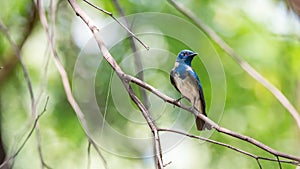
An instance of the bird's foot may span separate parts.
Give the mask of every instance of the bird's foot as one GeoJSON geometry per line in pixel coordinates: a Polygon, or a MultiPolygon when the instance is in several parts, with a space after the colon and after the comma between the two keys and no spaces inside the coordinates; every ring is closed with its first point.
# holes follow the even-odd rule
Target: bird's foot
{"type": "Polygon", "coordinates": [[[182,99],[184,98],[182,97],[178,98],[175,102],[178,102],[182,99]]]}
{"type": "Polygon", "coordinates": [[[189,109],[192,111],[196,110],[194,106],[191,106],[189,109]]]}
{"type": "MultiPolygon", "coordinates": [[[[179,98],[174,101],[177,103],[182,99],[184,98],[182,97],[179,98]]],[[[173,105],[173,108],[175,108],[175,105],[173,105]]]]}

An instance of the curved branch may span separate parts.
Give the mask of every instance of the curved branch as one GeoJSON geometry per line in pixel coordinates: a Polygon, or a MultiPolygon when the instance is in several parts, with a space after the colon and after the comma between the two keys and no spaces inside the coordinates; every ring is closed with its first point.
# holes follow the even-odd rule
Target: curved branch
{"type": "MultiPolygon", "coordinates": [[[[32,0],[31,3],[31,9],[30,9],[26,18],[27,23],[23,25],[27,25],[23,27],[26,28],[20,32],[24,33],[23,34],[20,41],[17,44],[18,49],[21,50],[26,41],[32,32],[37,22],[37,12],[35,6],[35,5],[32,0]]],[[[0,84],[1,84],[6,81],[4,80],[9,77],[11,77],[8,75],[11,75],[15,69],[16,66],[18,62],[18,59],[15,53],[15,52],[12,51],[7,53],[9,60],[5,61],[4,65],[1,65],[2,69],[0,73],[0,84]]]]}
{"type": "Polygon", "coordinates": [[[217,124],[211,120],[207,117],[201,114],[194,109],[192,110],[187,106],[182,104],[175,99],[172,98],[166,95],[158,90],[152,86],[132,76],[126,74],[126,78],[130,81],[148,90],[162,99],[167,102],[177,106],[192,113],[200,118],[206,122],[214,128],[219,132],[226,134],[239,139],[250,143],[274,155],[297,161],[299,164],[300,162],[300,158],[298,157],[287,154],[277,151],[262,143],[248,136],[243,135],[222,127],[217,124]]]}
{"type": "Polygon", "coordinates": [[[149,50],[149,47],[138,38],[137,37],[132,31],[123,24],[115,17],[114,16],[112,13],[98,7],[90,2],[86,0],[82,0],[85,2],[96,9],[108,15],[114,20],[123,28],[131,35],[131,37],[135,38],[146,50],[149,50]]]}
{"type": "Polygon", "coordinates": [[[276,162],[286,163],[289,164],[298,165],[300,164],[294,161],[279,160],[278,158],[275,159],[262,157],[255,155],[241,149],[240,149],[228,144],[220,142],[214,140],[199,136],[191,135],[193,134],[186,133],[179,131],[170,129],[160,128],[159,127],[158,131],[162,132],[169,132],[178,134],[186,136],[191,138],[200,140],[208,142],[214,144],[231,149],[232,150],[250,157],[255,159],[257,162],[259,166],[261,166],[259,161],[260,159],[262,160],[276,162]]]}
{"type": "Polygon", "coordinates": [[[196,26],[204,31],[209,37],[211,39],[223,50],[237,62],[239,66],[241,66],[244,70],[246,72],[253,78],[261,84],[275,96],[275,97],[292,116],[294,119],[297,125],[299,130],[300,130],[300,117],[299,113],[296,109],[282,92],[271,83],[258,72],[248,63],[231,48],[228,44],[209,27],[206,25],[196,16],[188,9],[183,7],[184,6],[173,0],[168,0],[168,2],[172,5],[180,12],[192,21],[196,26]]]}
{"type": "Polygon", "coordinates": [[[106,47],[103,42],[102,38],[98,34],[99,30],[95,24],[85,12],[81,10],[81,9],[74,0],[68,0],[73,9],[76,13],[76,15],[80,17],[86,24],[92,32],[97,43],[103,56],[120,78],[131,98],[136,104],[139,108],[143,114],[154,136],[154,140],[155,156],[158,160],[157,167],[162,168],[164,167],[162,162],[160,146],[159,145],[159,137],[157,128],[144,106],[135,95],[132,90],[129,83],[132,82],[148,90],[162,99],[167,102],[177,106],[192,113],[205,121],[212,126],[219,132],[223,133],[247,142],[252,144],[274,155],[275,156],[282,157],[296,161],[295,163],[298,164],[300,163],[300,158],[292,155],[287,154],[277,151],[262,143],[248,136],[243,135],[232,131],[225,128],[221,127],[217,124],[205,116],[201,114],[194,109],[192,110],[188,107],[184,105],[172,98],[166,95],[150,85],[132,76],[125,74],[111,55],[106,47]]]}
{"type": "Polygon", "coordinates": [[[54,61],[57,68],[61,77],[65,93],[67,97],[68,102],[69,102],[76,114],[89,141],[93,146],[98,154],[101,158],[104,163],[104,167],[107,168],[107,163],[104,157],[100,151],[97,144],[96,143],[92,137],[88,128],[88,126],[84,115],[76,101],[72,93],[69,81],[66,70],[64,68],[58,56],[58,54],[50,32],[49,29],[47,20],[43,9],[41,5],[41,0],[37,0],[37,3],[39,11],[40,19],[43,27],[45,31],[54,57],[54,61]]]}
{"type": "MultiPolygon", "coordinates": [[[[14,154],[6,159],[0,166],[0,168],[1,168],[6,165],[9,161],[15,158],[21,151],[29,139],[32,135],[34,131],[35,128],[36,130],[36,127],[41,116],[46,112],[49,99],[49,98],[48,96],[43,110],[39,115],[37,115],[34,121],[33,125],[30,130],[24,141],[23,141],[21,145],[14,154]]],[[[47,168],[51,168],[43,161],[42,161],[44,166],[47,168]]]]}
{"type": "MultiPolygon", "coordinates": [[[[134,55],[136,70],[138,72],[137,76],[140,80],[144,81],[143,65],[142,63],[141,56],[137,51],[137,47],[135,42],[132,36],[130,36],[129,39],[131,48],[134,55]]],[[[125,13],[118,0],[112,0],[113,3],[115,7],[121,16],[124,18],[125,24],[128,28],[130,30],[131,30],[129,24],[129,23],[126,17],[125,18],[125,13]]],[[[149,102],[148,97],[146,91],[142,88],[140,88],[140,92],[142,97],[143,104],[145,105],[148,110],[149,108],[149,102]]]]}
{"type": "Polygon", "coordinates": [[[102,39],[99,35],[99,30],[92,20],[89,17],[78,5],[75,1],[76,0],[68,0],[71,6],[76,13],[76,15],[80,17],[87,25],[93,34],[96,41],[101,52],[103,56],[115,71],[121,80],[130,97],[138,107],[142,113],[150,128],[153,135],[154,143],[154,150],[155,154],[156,166],[159,169],[163,169],[164,167],[163,161],[162,158],[162,153],[161,149],[160,140],[157,128],[148,111],[146,108],[134,93],[130,85],[130,81],[126,78],[126,74],[125,74],[111,55],[105,45],[102,39]]]}
{"type": "MultiPolygon", "coordinates": [[[[37,116],[36,111],[35,97],[33,91],[32,82],[31,82],[28,70],[25,64],[24,63],[23,58],[21,55],[21,51],[17,44],[15,42],[10,35],[9,31],[6,26],[2,23],[1,19],[0,22],[0,29],[5,35],[9,42],[13,48],[18,60],[20,63],[27,86],[29,92],[31,103],[31,113],[34,120],[37,116]]],[[[40,159],[42,164],[42,168],[44,167],[49,168],[47,164],[45,162],[43,158],[41,145],[40,140],[41,140],[40,135],[40,130],[38,121],[36,121],[36,126],[35,124],[36,132],[37,146],[39,154],[40,159]]],[[[14,158],[13,156],[12,160],[14,158]]]]}

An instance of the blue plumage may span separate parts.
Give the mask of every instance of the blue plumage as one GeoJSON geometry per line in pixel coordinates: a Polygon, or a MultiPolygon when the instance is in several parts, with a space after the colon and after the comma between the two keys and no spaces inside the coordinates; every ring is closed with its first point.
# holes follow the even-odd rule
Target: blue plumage
{"type": "MultiPolygon", "coordinates": [[[[191,66],[191,63],[193,59],[197,54],[189,50],[182,50],[178,55],[177,59],[176,60],[174,68],[171,70],[170,75],[170,79],[173,86],[181,93],[183,97],[187,99],[198,111],[206,116],[206,112],[205,107],[206,107],[203,93],[202,85],[198,76],[191,66]]],[[[201,120],[200,118],[196,117],[196,125],[198,130],[202,130],[206,128],[211,129],[211,125],[204,125],[205,121],[201,120]]]]}

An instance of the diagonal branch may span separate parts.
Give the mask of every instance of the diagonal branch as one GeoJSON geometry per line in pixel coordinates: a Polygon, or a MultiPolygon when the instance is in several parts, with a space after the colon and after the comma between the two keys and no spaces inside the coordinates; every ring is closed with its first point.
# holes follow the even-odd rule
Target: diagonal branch
{"type": "Polygon", "coordinates": [[[52,37],[51,39],[51,34],[49,30],[48,23],[41,2],[41,0],[37,0],[37,6],[39,10],[40,19],[43,27],[45,30],[54,57],[54,61],[57,68],[60,74],[65,92],[67,97],[68,101],[72,107],[76,114],[89,141],[93,146],[98,154],[100,156],[104,163],[104,167],[107,168],[107,163],[104,157],[100,151],[97,144],[96,143],[92,137],[88,128],[88,126],[84,115],[76,101],[72,93],[69,81],[66,70],[64,68],[58,56],[58,54],[54,43],[52,37]]]}
{"type": "MultiPolygon", "coordinates": [[[[12,46],[19,61],[22,69],[27,86],[30,95],[31,105],[31,111],[32,117],[35,119],[37,117],[36,110],[36,106],[35,99],[33,91],[32,85],[28,71],[28,70],[24,63],[23,58],[21,55],[21,51],[18,46],[14,41],[10,35],[8,30],[4,24],[0,21],[0,29],[5,35],[9,41],[9,42],[12,46]]],[[[42,168],[47,167],[45,168],[49,168],[45,162],[42,153],[41,143],[40,140],[41,140],[40,135],[40,129],[38,121],[36,121],[37,124],[35,125],[36,129],[37,149],[38,147],[39,156],[42,164],[42,168]]]]}
{"type": "Polygon", "coordinates": [[[237,152],[245,155],[255,159],[260,167],[261,169],[261,165],[259,161],[261,158],[261,160],[277,162],[285,163],[290,164],[296,165],[300,165],[300,164],[294,161],[279,160],[277,157],[276,159],[261,157],[243,150],[235,147],[231,145],[225,143],[219,142],[214,140],[199,136],[197,136],[187,133],[175,130],[169,129],[159,128],[158,131],[161,132],[167,132],[174,133],[185,136],[195,139],[201,140],[204,141],[221,146],[233,150],[237,152]]]}
{"type": "Polygon", "coordinates": [[[299,113],[296,109],[282,92],[271,83],[258,72],[248,63],[232,49],[229,45],[208,26],[203,23],[199,18],[188,9],[184,7],[184,6],[173,0],[168,0],[169,3],[173,6],[180,12],[192,21],[196,26],[204,31],[209,37],[211,39],[223,50],[237,62],[249,75],[261,84],[275,96],[276,98],[285,108],[292,116],[296,122],[299,130],[300,130],[300,117],[299,113]]]}
{"type": "Polygon", "coordinates": [[[146,108],[134,93],[129,83],[130,83],[126,77],[126,75],[122,70],[114,59],[109,52],[99,34],[99,30],[92,20],[89,17],[78,5],[75,1],[76,0],[68,0],[71,6],[76,13],[76,15],[80,17],[87,25],[92,32],[100,50],[103,56],[111,66],[117,74],[131,98],[138,107],[142,113],[148,124],[150,128],[154,138],[154,150],[155,154],[156,166],[159,169],[163,169],[164,167],[160,142],[159,134],[157,128],[148,111],[146,108]]]}
{"type": "MultiPolygon", "coordinates": [[[[143,106],[132,92],[132,90],[130,87],[129,82],[132,82],[148,90],[159,97],[165,101],[182,108],[194,114],[205,121],[212,126],[219,132],[223,133],[247,142],[256,146],[257,147],[262,149],[276,156],[285,158],[290,159],[296,161],[295,163],[300,163],[300,158],[292,155],[287,154],[277,151],[262,143],[250,137],[246,136],[240,134],[219,126],[205,116],[201,114],[194,109],[192,110],[188,107],[180,103],[166,95],[161,92],[155,88],[140,80],[132,76],[125,74],[111,55],[108,50],[105,46],[101,38],[98,33],[99,31],[97,27],[87,14],[81,10],[79,6],[76,4],[75,0],[69,0],[70,4],[76,13],[76,15],[80,17],[85,22],[92,32],[97,43],[103,56],[112,67],[122,81],[131,98],[139,107],[143,114],[148,113],[143,106]]],[[[149,126],[153,132],[155,140],[159,141],[159,136],[154,134],[156,134],[157,128],[148,114],[145,117],[147,122],[149,126]]],[[[156,148],[157,144],[154,144],[156,152],[155,153],[156,158],[159,159],[161,158],[159,153],[161,148],[156,148]]],[[[158,162],[158,168],[162,167],[161,166],[162,162],[158,162]]]]}
{"type": "MultiPolygon", "coordinates": [[[[141,56],[137,51],[137,47],[135,42],[132,36],[129,37],[131,47],[134,54],[135,63],[136,67],[136,69],[138,73],[137,75],[140,80],[144,81],[143,65],[142,63],[141,56]]],[[[128,21],[125,16],[125,13],[118,0],[112,0],[113,3],[120,15],[124,18],[125,24],[128,28],[130,30],[131,30],[129,25],[128,21]]],[[[143,104],[147,107],[145,108],[149,109],[149,102],[148,97],[146,91],[142,88],[140,88],[140,92],[142,96],[143,104]]]]}
{"type": "MultiPolygon", "coordinates": [[[[21,50],[26,41],[32,32],[37,22],[37,12],[35,8],[35,5],[32,1],[31,4],[31,8],[29,11],[27,16],[26,17],[26,24],[24,24],[24,28],[26,28],[22,31],[22,35],[20,40],[17,44],[18,47],[20,51],[21,50]]],[[[15,52],[9,52],[9,57],[8,57],[9,59],[5,61],[4,65],[2,65],[0,66],[4,69],[0,72],[0,84],[1,84],[6,81],[4,80],[9,77],[10,74],[14,71],[16,66],[18,62],[18,58],[15,54],[15,52]]]]}
{"type": "Polygon", "coordinates": [[[163,161],[162,158],[162,153],[160,139],[157,127],[154,123],[154,122],[145,106],[142,103],[137,97],[134,93],[132,89],[129,84],[129,81],[125,80],[123,80],[124,85],[129,94],[131,98],[136,104],[139,108],[147,122],[151,130],[154,137],[154,147],[155,157],[158,169],[163,169],[164,167],[163,161]]]}
{"type": "MultiPolygon", "coordinates": [[[[14,154],[5,160],[0,166],[0,168],[1,168],[6,165],[9,161],[14,159],[21,151],[29,139],[32,135],[34,131],[35,128],[36,130],[36,127],[41,116],[46,112],[49,99],[49,98],[48,96],[43,110],[39,115],[37,115],[34,121],[33,125],[25,139],[22,143],[21,145],[14,154]]],[[[42,162],[44,162],[43,164],[46,168],[50,168],[43,160],[42,162]]]]}
{"type": "Polygon", "coordinates": [[[3,24],[1,20],[0,21],[0,29],[5,35],[9,42],[12,46],[17,57],[20,63],[24,76],[26,82],[30,97],[31,101],[31,107],[33,115],[34,115],[35,111],[34,109],[35,105],[34,106],[35,100],[34,95],[30,78],[28,71],[28,70],[25,65],[23,59],[21,55],[21,52],[19,48],[10,35],[8,30],[6,26],[3,24]]]}
{"type": "Polygon", "coordinates": [[[217,131],[225,134],[239,139],[245,141],[254,145],[259,148],[264,150],[276,156],[278,156],[297,161],[299,164],[300,162],[300,158],[292,155],[287,154],[277,151],[262,143],[248,136],[243,135],[222,127],[217,124],[211,120],[207,117],[201,114],[194,109],[189,109],[191,108],[187,106],[182,104],[175,99],[172,98],[166,95],[158,90],[152,86],[132,76],[128,75],[126,75],[126,79],[148,90],[162,99],[166,102],[170,103],[190,112],[202,119],[207,123],[217,130],[217,131]]]}
{"type": "Polygon", "coordinates": [[[137,37],[132,31],[123,24],[115,17],[114,16],[112,13],[100,8],[88,1],[86,0],[82,0],[85,2],[96,9],[108,15],[114,20],[123,28],[131,35],[131,37],[135,38],[145,49],[149,50],[149,47],[138,38],[137,37]]]}

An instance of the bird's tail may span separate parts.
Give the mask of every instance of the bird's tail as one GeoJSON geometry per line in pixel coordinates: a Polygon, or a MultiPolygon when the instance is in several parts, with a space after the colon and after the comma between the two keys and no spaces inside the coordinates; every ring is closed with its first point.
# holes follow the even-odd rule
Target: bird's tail
{"type": "MultiPolygon", "coordinates": [[[[196,116],[195,115],[196,121],[196,126],[199,131],[207,129],[209,130],[212,129],[212,126],[207,123],[205,123],[205,121],[200,118],[196,116]]],[[[207,116],[205,110],[205,105],[201,102],[200,98],[198,101],[197,99],[194,105],[197,110],[202,114],[206,116],[207,116]]]]}
{"type": "Polygon", "coordinates": [[[210,126],[207,122],[206,124],[205,121],[200,118],[196,116],[196,124],[197,130],[201,131],[202,130],[208,129],[208,130],[212,129],[211,124],[210,126]]]}

